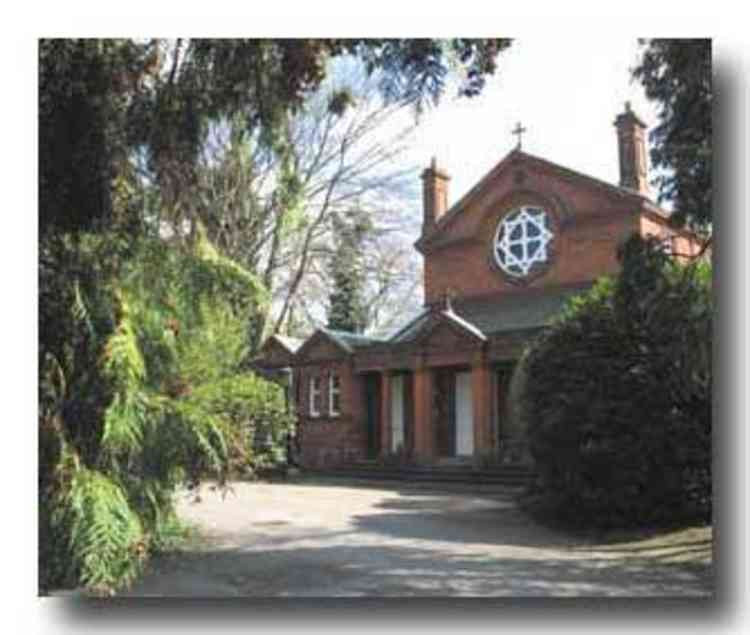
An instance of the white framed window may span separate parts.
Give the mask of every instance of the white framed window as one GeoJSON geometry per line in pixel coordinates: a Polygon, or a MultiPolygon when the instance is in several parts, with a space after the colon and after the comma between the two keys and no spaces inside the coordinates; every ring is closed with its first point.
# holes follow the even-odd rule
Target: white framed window
{"type": "Polygon", "coordinates": [[[311,417],[316,417],[320,416],[321,398],[321,384],[320,377],[314,376],[309,378],[309,413],[311,417]]]}
{"type": "Polygon", "coordinates": [[[543,209],[536,207],[524,206],[502,218],[495,233],[494,248],[495,259],[500,268],[508,274],[515,277],[525,277],[535,263],[546,263],[549,258],[548,248],[554,237],[549,225],[547,214],[543,209]]]}
{"type": "Polygon", "coordinates": [[[332,373],[329,376],[329,416],[338,416],[340,413],[340,378],[338,374],[332,373]]]}

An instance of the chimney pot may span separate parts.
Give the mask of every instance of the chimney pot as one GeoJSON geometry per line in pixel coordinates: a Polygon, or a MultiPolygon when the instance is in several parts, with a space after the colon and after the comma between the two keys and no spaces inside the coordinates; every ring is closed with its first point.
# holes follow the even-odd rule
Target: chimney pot
{"type": "Polygon", "coordinates": [[[433,156],[430,163],[430,167],[424,170],[421,176],[423,183],[423,235],[428,234],[433,228],[443,214],[447,211],[448,205],[448,184],[450,177],[448,174],[437,167],[437,159],[433,156]]]}
{"type": "Polygon", "coordinates": [[[617,130],[619,159],[620,186],[634,190],[645,197],[649,195],[647,160],[646,153],[646,126],[640,118],[633,112],[630,102],[625,101],[625,112],[617,116],[614,124],[617,130]]]}

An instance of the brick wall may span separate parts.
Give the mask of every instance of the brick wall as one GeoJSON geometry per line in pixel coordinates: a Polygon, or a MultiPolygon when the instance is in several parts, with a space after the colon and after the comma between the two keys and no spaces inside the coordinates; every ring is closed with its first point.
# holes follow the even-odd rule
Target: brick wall
{"type": "Polygon", "coordinates": [[[301,453],[301,462],[304,467],[319,468],[330,467],[344,463],[365,458],[367,450],[367,440],[362,378],[354,374],[350,359],[347,357],[337,360],[312,361],[298,368],[295,379],[298,383],[297,400],[301,453]],[[330,415],[329,410],[329,376],[336,373],[340,379],[340,406],[338,415],[330,415]],[[310,381],[311,377],[321,377],[321,413],[316,417],[310,416],[310,381]]]}
{"type": "Polygon", "coordinates": [[[634,232],[639,231],[639,217],[632,198],[616,194],[610,189],[592,185],[587,180],[563,176],[536,166],[530,167],[520,163],[499,173],[483,194],[472,200],[450,220],[432,247],[427,247],[424,261],[425,299],[428,304],[439,300],[449,287],[459,296],[476,297],[514,292],[524,288],[551,287],[578,283],[616,272],[618,268],[616,253],[618,245],[634,232]],[[523,204],[542,206],[548,213],[555,235],[551,248],[550,264],[543,273],[522,285],[504,274],[493,261],[493,244],[497,225],[504,215],[523,204]]]}

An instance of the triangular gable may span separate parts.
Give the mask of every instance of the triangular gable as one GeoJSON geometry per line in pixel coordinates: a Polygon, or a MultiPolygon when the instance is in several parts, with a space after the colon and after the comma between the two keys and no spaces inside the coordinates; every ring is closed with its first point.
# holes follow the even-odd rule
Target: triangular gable
{"type": "Polygon", "coordinates": [[[327,358],[350,354],[353,350],[348,345],[324,329],[318,329],[305,341],[296,353],[296,358],[299,360],[306,359],[327,358]]]}
{"type": "Polygon", "coordinates": [[[291,354],[295,354],[299,348],[300,348],[304,341],[301,339],[275,334],[270,337],[275,340],[285,349],[291,354]]]}
{"type": "Polygon", "coordinates": [[[443,310],[432,312],[415,334],[412,341],[423,345],[435,340],[439,342],[441,346],[450,345],[451,342],[479,345],[487,340],[486,336],[475,326],[450,310],[443,310]]]}
{"type": "Polygon", "coordinates": [[[271,367],[292,365],[295,359],[295,353],[291,342],[285,341],[276,335],[272,335],[262,345],[259,352],[259,361],[262,365],[271,367]]]}
{"type": "Polygon", "coordinates": [[[583,186],[595,189],[607,195],[626,202],[634,212],[647,210],[652,212],[656,210],[666,219],[670,214],[657,206],[647,198],[633,190],[612,184],[527,153],[514,149],[497,164],[472,188],[440,217],[430,233],[421,237],[416,241],[415,246],[420,251],[432,243],[438,242],[461,214],[463,210],[493,189],[497,181],[509,171],[524,168],[544,171],[563,179],[574,179],[583,186]]]}

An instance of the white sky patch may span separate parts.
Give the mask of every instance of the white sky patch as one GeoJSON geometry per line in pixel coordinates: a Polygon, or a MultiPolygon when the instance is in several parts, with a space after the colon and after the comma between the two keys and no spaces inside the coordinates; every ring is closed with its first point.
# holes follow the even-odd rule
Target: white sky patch
{"type": "Polygon", "coordinates": [[[425,168],[433,155],[451,177],[449,203],[454,203],[480,179],[514,147],[517,139],[510,133],[519,120],[528,130],[523,136],[523,149],[530,153],[614,184],[619,181],[616,133],[613,125],[616,115],[623,111],[626,99],[650,128],[656,124],[656,106],[647,101],[639,83],[630,81],[630,68],[638,63],[638,44],[635,38],[609,34],[605,36],[578,37],[562,36],[557,39],[546,36],[517,39],[499,58],[498,71],[488,81],[482,94],[474,99],[456,98],[448,92],[439,105],[423,115],[410,151],[405,159],[425,168]]]}

